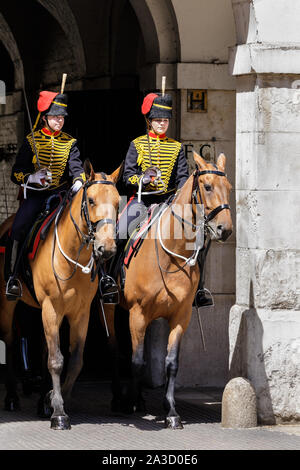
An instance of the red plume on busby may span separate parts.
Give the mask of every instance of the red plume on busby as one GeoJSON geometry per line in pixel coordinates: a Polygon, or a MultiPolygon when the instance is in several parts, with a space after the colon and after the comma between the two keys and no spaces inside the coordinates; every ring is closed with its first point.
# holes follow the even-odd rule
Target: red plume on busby
{"type": "Polygon", "coordinates": [[[39,95],[39,98],[37,103],[37,107],[39,112],[43,112],[47,110],[50,106],[53,100],[58,94],[57,92],[43,91],[41,91],[39,95]]]}
{"type": "Polygon", "coordinates": [[[149,113],[151,109],[154,99],[158,97],[158,95],[154,93],[150,93],[144,98],[143,102],[141,110],[142,110],[142,114],[145,115],[149,113]]]}
{"type": "Polygon", "coordinates": [[[172,116],[172,99],[171,95],[164,94],[158,93],[150,93],[143,99],[142,109],[142,113],[145,117],[149,119],[158,118],[166,118],[170,119],[172,116]]]}

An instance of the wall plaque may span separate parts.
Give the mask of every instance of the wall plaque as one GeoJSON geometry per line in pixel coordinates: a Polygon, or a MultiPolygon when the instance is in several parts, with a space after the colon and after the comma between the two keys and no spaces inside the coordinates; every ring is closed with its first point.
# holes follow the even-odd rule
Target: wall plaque
{"type": "Polygon", "coordinates": [[[207,90],[187,90],[187,108],[188,112],[207,112],[207,90]]]}

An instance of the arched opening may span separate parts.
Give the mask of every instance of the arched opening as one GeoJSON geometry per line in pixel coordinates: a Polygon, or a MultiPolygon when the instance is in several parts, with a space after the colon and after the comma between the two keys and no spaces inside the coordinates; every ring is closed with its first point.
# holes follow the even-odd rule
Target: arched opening
{"type": "Polygon", "coordinates": [[[12,92],[14,90],[15,86],[15,74],[14,65],[10,57],[8,52],[4,46],[4,44],[0,42],[0,56],[1,70],[1,74],[0,78],[5,84],[6,89],[6,93],[12,92]]]}
{"type": "Polygon", "coordinates": [[[144,93],[140,90],[139,75],[140,68],[145,64],[145,51],[143,38],[140,27],[135,14],[131,6],[122,2],[124,6],[112,8],[109,23],[109,59],[107,65],[110,73],[105,82],[106,86],[101,87],[87,79],[84,86],[85,90],[68,92],[69,100],[69,116],[66,129],[73,135],[77,137],[83,159],[89,158],[96,171],[103,171],[110,173],[116,169],[124,159],[131,140],[145,132],[145,122],[140,110],[144,93]]]}

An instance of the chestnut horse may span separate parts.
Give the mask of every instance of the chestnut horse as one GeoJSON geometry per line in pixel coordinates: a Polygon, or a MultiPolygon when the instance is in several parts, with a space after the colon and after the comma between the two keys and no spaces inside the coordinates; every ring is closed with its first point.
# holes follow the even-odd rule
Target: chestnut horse
{"type": "MultiPolygon", "coordinates": [[[[144,361],[144,340],[147,327],[154,320],[160,317],[167,319],[170,329],[165,363],[166,379],[166,388],[164,400],[164,407],[167,414],[165,421],[166,426],[174,429],[182,427],[180,416],[176,413],[174,395],[175,381],[178,368],[179,350],[182,337],[190,322],[193,302],[198,285],[200,272],[196,258],[199,253],[198,248],[203,248],[209,238],[224,242],[232,232],[232,222],[229,201],[231,186],[225,174],[226,156],[220,153],[216,166],[207,162],[194,152],[194,159],[198,168],[189,178],[177,194],[173,201],[152,226],[139,251],[132,259],[126,272],[126,278],[121,306],[129,312],[129,323],[132,345],[132,380],[130,388],[132,393],[125,409],[133,411],[134,406],[138,406],[141,398],[139,385],[142,377],[144,361]],[[197,225],[197,211],[202,206],[202,224],[204,219],[205,242],[197,246],[196,233],[201,224],[197,225]],[[187,240],[186,235],[189,229],[194,228],[194,237],[187,240]],[[169,236],[164,236],[169,230],[169,236]]],[[[113,382],[113,403],[122,402],[121,392],[113,382]]],[[[105,308],[112,330],[113,308],[107,305],[105,308]]]]}
{"type": "MultiPolygon", "coordinates": [[[[83,365],[83,353],[87,332],[91,303],[96,293],[98,286],[97,278],[91,283],[91,270],[97,261],[104,262],[116,253],[115,226],[119,200],[119,194],[115,186],[119,173],[119,169],[110,175],[95,172],[89,163],[89,178],[67,206],[62,210],[60,215],[50,228],[45,240],[41,242],[34,259],[30,261],[37,304],[30,294],[24,282],[22,282],[23,290],[22,301],[31,306],[41,308],[43,325],[48,352],[48,367],[52,380],[52,389],[46,397],[53,412],[51,418],[51,429],[70,429],[70,420],[64,409],[63,397],[68,397],[83,365]],[[70,356],[66,378],[62,390],[60,380],[64,359],[60,349],[59,331],[64,317],[67,318],[70,328],[70,356]]],[[[4,256],[1,255],[0,328],[2,339],[6,342],[8,375],[7,384],[6,407],[11,409],[18,400],[13,370],[12,349],[13,336],[12,325],[16,301],[6,301],[3,272],[4,256]]],[[[2,228],[7,228],[5,221],[2,228]]]]}

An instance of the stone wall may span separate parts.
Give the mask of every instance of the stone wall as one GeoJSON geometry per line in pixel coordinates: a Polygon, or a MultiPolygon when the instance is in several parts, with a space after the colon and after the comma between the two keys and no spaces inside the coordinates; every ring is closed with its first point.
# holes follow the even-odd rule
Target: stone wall
{"type": "Polygon", "coordinates": [[[23,122],[24,116],[21,110],[22,101],[21,92],[15,92],[7,95],[6,100],[6,104],[0,106],[0,223],[2,223],[5,219],[16,211],[19,205],[17,198],[19,189],[10,179],[11,169],[14,162],[16,153],[23,140],[23,122]]]}
{"type": "Polygon", "coordinates": [[[259,422],[265,423],[300,421],[300,323],[299,268],[300,262],[299,239],[300,221],[299,194],[300,101],[298,88],[300,69],[299,30],[298,26],[299,2],[268,1],[234,1],[234,9],[236,17],[239,45],[231,51],[230,63],[237,82],[236,196],[237,200],[236,301],[230,312],[229,334],[230,348],[229,364],[231,377],[240,376],[248,378],[254,386],[257,398],[259,422]]]}

